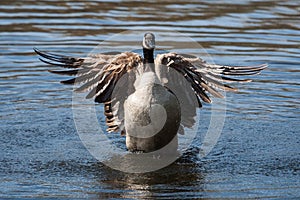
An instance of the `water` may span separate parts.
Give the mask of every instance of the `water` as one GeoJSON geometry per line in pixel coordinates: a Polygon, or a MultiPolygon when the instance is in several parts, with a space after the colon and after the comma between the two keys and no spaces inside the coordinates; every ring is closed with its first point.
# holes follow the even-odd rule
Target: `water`
{"type": "MultiPolygon", "coordinates": [[[[162,1],[147,2],[139,1],[88,1],[84,2],[70,1],[4,1],[0,5],[0,106],[1,110],[0,139],[0,197],[34,198],[38,197],[97,198],[160,198],[164,199],[203,198],[275,198],[300,197],[300,137],[299,108],[300,36],[299,9],[300,5],[299,1],[270,1],[264,0],[235,2],[229,1],[162,1]],[[50,68],[38,60],[32,49],[36,47],[62,53],[77,55],[85,55],[101,42],[116,33],[123,31],[136,29],[151,30],[178,31],[192,38],[204,47],[216,63],[245,65],[266,63],[270,66],[250,84],[238,85],[240,92],[233,94],[227,94],[227,111],[225,125],[218,143],[207,157],[200,159],[195,152],[200,142],[196,139],[184,156],[166,168],[154,172],[142,174],[128,174],[110,169],[93,158],[80,141],[75,128],[71,106],[72,98],[72,88],[57,83],[65,78],[46,72],[50,68]]],[[[208,112],[209,104],[202,109],[204,119],[208,112]]],[[[131,40],[139,42],[141,36],[137,36],[131,40]]],[[[205,119],[200,126],[207,127],[205,119]]],[[[106,46],[114,46],[108,42],[106,46]]]]}

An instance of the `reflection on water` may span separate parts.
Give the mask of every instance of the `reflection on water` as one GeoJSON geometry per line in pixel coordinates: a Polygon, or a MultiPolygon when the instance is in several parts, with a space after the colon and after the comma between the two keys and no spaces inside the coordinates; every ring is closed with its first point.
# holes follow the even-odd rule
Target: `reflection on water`
{"type": "Polygon", "coordinates": [[[179,198],[183,198],[191,195],[195,192],[199,192],[203,191],[201,184],[204,178],[202,176],[198,166],[194,164],[187,164],[183,165],[174,163],[170,166],[173,170],[171,171],[166,168],[153,173],[143,174],[135,174],[113,173],[111,171],[107,174],[111,177],[106,177],[108,180],[100,182],[101,186],[104,183],[111,187],[116,187],[120,189],[120,194],[98,193],[99,199],[110,197],[119,198],[171,198],[175,196],[179,198]],[[179,174],[175,172],[181,171],[182,173],[179,174]]]}
{"type": "MultiPolygon", "coordinates": [[[[299,141],[299,100],[300,28],[298,15],[300,5],[298,1],[287,1],[247,0],[239,2],[225,1],[99,1],[11,1],[3,0],[0,7],[0,86],[1,102],[0,128],[1,132],[0,197],[59,197],[80,198],[85,197],[100,198],[176,198],[225,197],[230,198],[269,197],[273,198],[300,197],[299,168],[300,164],[299,141]],[[218,143],[208,156],[199,160],[197,150],[201,142],[201,137],[209,125],[209,105],[205,105],[201,112],[199,135],[184,156],[171,165],[158,171],[145,174],[129,174],[115,171],[99,163],[87,152],[76,133],[71,106],[72,92],[70,87],[57,83],[65,78],[48,73],[49,66],[43,65],[33,52],[32,47],[75,55],[86,55],[102,41],[117,33],[127,30],[160,30],[166,33],[176,31],[183,33],[199,43],[210,55],[215,63],[224,64],[251,65],[268,63],[270,67],[259,76],[255,77],[251,84],[239,85],[240,91],[234,94],[227,94],[227,115],[224,129],[218,143]]],[[[176,42],[166,41],[159,44],[161,49],[167,48],[195,53],[196,49],[181,49],[187,44],[174,38],[176,42]]],[[[137,42],[138,48],[141,36],[130,35],[126,39],[129,45],[137,42]]],[[[104,47],[118,46],[120,43],[104,42],[104,47]]]]}

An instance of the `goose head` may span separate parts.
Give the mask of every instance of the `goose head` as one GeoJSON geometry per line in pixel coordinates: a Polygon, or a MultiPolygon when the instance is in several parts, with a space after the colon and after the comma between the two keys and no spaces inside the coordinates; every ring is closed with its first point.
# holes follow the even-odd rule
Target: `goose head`
{"type": "Polygon", "coordinates": [[[153,33],[145,33],[143,40],[143,44],[142,45],[144,49],[153,50],[154,50],[155,46],[155,37],[153,33]]]}

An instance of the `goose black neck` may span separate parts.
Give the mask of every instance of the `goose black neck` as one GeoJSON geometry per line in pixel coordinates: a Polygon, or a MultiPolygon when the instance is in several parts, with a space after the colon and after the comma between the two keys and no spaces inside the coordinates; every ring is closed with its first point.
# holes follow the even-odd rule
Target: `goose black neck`
{"type": "Polygon", "coordinates": [[[143,48],[144,62],[145,63],[154,63],[154,49],[149,49],[143,48]]]}

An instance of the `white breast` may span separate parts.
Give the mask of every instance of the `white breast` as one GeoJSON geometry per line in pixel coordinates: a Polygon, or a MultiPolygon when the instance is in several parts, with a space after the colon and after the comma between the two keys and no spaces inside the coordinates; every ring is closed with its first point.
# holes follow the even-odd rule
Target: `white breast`
{"type": "Polygon", "coordinates": [[[148,152],[157,150],[168,144],[172,139],[176,139],[176,147],[172,147],[177,149],[177,133],[180,123],[180,106],[176,97],[163,86],[159,82],[154,72],[145,72],[142,76],[138,77],[134,85],[136,90],[134,93],[129,96],[124,105],[125,117],[126,143],[128,149],[132,151],[139,151],[148,152]]]}

